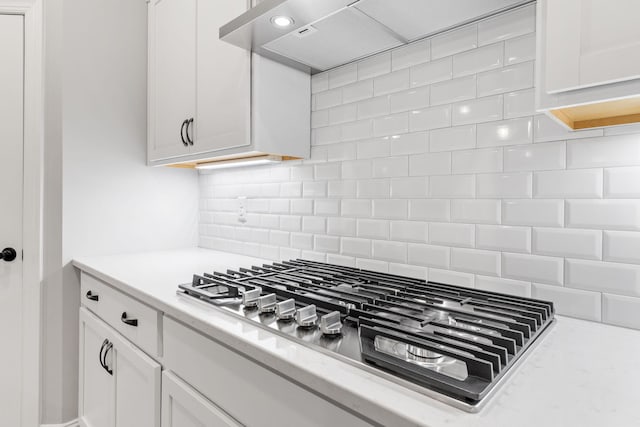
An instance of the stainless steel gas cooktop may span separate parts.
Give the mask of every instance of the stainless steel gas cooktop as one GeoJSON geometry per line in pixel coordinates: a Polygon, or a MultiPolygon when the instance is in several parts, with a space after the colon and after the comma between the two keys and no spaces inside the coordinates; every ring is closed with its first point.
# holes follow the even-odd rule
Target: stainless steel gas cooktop
{"type": "Polygon", "coordinates": [[[279,334],[357,365],[423,393],[468,411],[477,411],[520,359],[554,320],[554,305],[549,302],[466,288],[405,277],[304,260],[295,260],[194,276],[190,284],[179,285],[179,293],[194,297],[241,317],[257,323],[279,334]]]}

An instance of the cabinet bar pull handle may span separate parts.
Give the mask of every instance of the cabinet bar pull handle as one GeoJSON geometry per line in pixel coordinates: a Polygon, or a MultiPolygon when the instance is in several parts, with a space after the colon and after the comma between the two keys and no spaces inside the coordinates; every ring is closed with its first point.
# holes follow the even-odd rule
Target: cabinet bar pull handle
{"type": "Polygon", "coordinates": [[[123,312],[121,316],[121,321],[126,324],[132,326],[137,327],[138,325],[138,320],[136,319],[128,319],[127,317],[127,313],[125,312],[123,312]]]}
{"type": "Polygon", "coordinates": [[[108,370],[108,368],[106,367],[103,355],[103,352],[105,348],[109,342],[108,339],[105,339],[102,344],[99,354],[99,362],[103,369],[108,370]]]}
{"type": "Polygon", "coordinates": [[[194,143],[189,134],[189,129],[190,125],[194,122],[194,118],[190,118],[187,122],[186,127],[186,137],[190,145],[194,145],[194,143]]]}
{"type": "Polygon", "coordinates": [[[93,301],[99,301],[99,295],[95,294],[92,294],[92,291],[89,290],[86,294],[86,298],[93,301]]]}
{"type": "Polygon", "coordinates": [[[104,359],[104,364],[103,366],[109,375],[113,375],[113,370],[108,367],[107,362],[107,357],[108,353],[113,347],[113,343],[107,341],[108,343],[104,351],[104,356],[103,361],[104,359]]]}
{"type": "MultiPolygon", "coordinates": [[[[186,118],[182,123],[180,130],[180,136],[184,146],[188,146],[189,145],[187,141],[185,139],[184,132],[185,124],[186,126],[188,121],[186,118]]],[[[188,139],[188,134],[187,137],[188,139]]]]}

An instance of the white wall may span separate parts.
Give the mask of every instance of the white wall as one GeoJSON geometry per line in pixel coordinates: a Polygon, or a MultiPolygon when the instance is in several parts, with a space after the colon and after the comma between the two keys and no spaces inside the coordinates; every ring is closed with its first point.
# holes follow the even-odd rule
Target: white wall
{"type": "Polygon", "coordinates": [[[146,167],[146,2],[142,0],[47,0],[47,12],[47,153],[47,211],[45,227],[46,262],[44,344],[43,423],[58,423],[77,417],[77,365],[79,286],[77,274],[68,263],[76,256],[81,256],[156,250],[195,246],[197,242],[198,189],[196,172],[190,170],[146,167]]]}
{"type": "Polygon", "coordinates": [[[200,176],[201,215],[200,246],[274,259],[307,258],[555,301],[560,314],[640,329],[640,125],[568,133],[534,109],[535,5],[521,9],[312,77],[312,159],[273,167],[218,171],[200,176]],[[248,196],[247,224],[237,222],[237,196],[248,196]]]}

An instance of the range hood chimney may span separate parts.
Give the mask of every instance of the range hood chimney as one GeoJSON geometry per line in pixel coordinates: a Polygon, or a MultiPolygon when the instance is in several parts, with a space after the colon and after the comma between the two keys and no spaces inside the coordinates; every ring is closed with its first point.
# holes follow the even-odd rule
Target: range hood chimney
{"type": "Polygon", "coordinates": [[[264,0],[256,6],[220,28],[220,38],[225,41],[296,68],[312,73],[321,72],[477,20],[531,2],[530,0],[283,0],[264,0]]]}

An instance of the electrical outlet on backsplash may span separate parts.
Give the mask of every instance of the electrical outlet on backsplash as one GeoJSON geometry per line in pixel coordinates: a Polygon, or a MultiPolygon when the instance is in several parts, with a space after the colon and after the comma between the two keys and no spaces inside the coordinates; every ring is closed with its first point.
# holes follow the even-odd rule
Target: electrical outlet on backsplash
{"type": "Polygon", "coordinates": [[[640,125],[569,132],[534,110],[535,7],[530,5],[495,18],[491,25],[470,25],[312,77],[312,158],[270,166],[203,173],[200,178],[201,206],[200,246],[276,260],[300,257],[554,301],[560,314],[640,329],[640,125]],[[246,196],[246,223],[238,223],[238,196],[246,196]]]}

